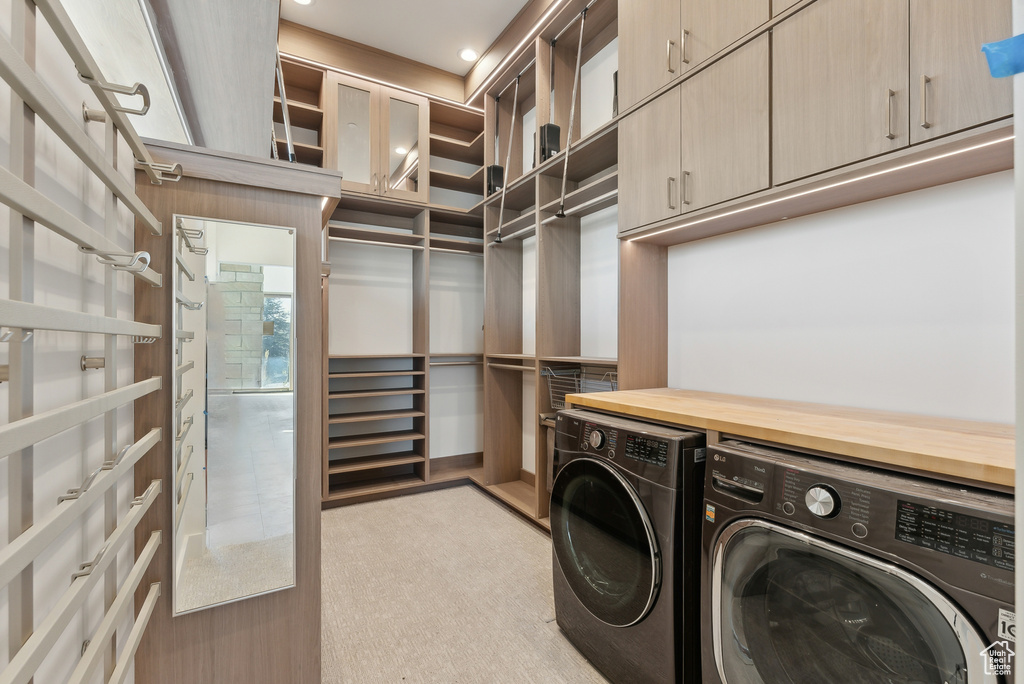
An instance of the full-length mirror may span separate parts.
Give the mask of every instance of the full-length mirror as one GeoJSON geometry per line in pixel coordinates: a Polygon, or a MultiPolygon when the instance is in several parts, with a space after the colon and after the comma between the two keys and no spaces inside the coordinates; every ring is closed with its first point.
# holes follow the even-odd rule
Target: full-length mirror
{"type": "Polygon", "coordinates": [[[295,585],[294,505],[295,499],[295,401],[293,313],[295,309],[295,234],[291,228],[217,221],[195,217],[175,216],[175,329],[173,417],[175,430],[171,504],[174,508],[174,614],[182,614],[295,585]]]}

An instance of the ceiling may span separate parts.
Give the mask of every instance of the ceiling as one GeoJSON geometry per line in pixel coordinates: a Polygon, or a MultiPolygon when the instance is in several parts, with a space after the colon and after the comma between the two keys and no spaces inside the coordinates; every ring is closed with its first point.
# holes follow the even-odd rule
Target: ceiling
{"type": "Polygon", "coordinates": [[[302,6],[291,0],[281,0],[281,15],[283,19],[389,52],[463,76],[473,64],[462,60],[457,55],[460,48],[471,47],[481,56],[529,0],[374,0],[313,0],[312,5],[302,6]]]}

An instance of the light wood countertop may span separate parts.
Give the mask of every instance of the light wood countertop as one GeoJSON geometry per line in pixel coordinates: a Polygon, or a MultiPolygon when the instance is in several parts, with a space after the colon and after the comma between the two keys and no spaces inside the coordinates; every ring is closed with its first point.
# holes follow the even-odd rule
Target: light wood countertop
{"type": "Polygon", "coordinates": [[[677,389],[655,389],[569,395],[565,400],[576,407],[597,409],[660,422],[692,427],[847,457],[851,460],[883,464],[894,469],[933,474],[959,481],[985,483],[1009,490],[1014,487],[1014,425],[988,423],[797,402],[756,398],[677,389]]]}

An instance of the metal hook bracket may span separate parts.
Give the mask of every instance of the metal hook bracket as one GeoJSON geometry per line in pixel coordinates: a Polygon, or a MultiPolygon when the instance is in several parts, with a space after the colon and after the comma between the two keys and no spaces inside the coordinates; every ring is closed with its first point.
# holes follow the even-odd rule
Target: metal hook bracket
{"type": "Polygon", "coordinates": [[[107,546],[108,545],[104,544],[92,561],[81,563],[78,571],[72,574],[71,578],[72,582],[79,578],[88,576],[92,573],[93,569],[99,562],[106,550],[107,546]]]}
{"type": "Polygon", "coordinates": [[[59,504],[65,501],[76,499],[86,492],[92,484],[95,479],[104,468],[103,465],[97,468],[85,479],[80,487],[68,490],[66,494],[59,497],[57,503],[59,504]]]}
{"type": "Polygon", "coordinates": [[[122,448],[113,459],[105,462],[101,467],[102,470],[112,470],[119,465],[128,451],[133,445],[129,444],[122,448]]]}
{"type": "Polygon", "coordinates": [[[159,180],[152,183],[158,185],[165,181],[176,183],[182,179],[183,175],[183,168],[180,163],[168,164],[153,162],[148,162],[140,160],[136,160],[136,165],[142,167],[147,167],[157,172],[159,180]]]}
{"type": "Polygon", "coordinates": [[[150,255],[147,251],[129,252],[109,252],[80,246],[79,251],[97,257],[99,263],[110,266],[114,269],[135,273],[141,273],[148,269],[151,259],[150,255]]]}
{"type": "MultiPolygon", "coordinates": [[[[6,331],[0,332],[0,343],[4,343],[11,342],[15,333],[16,328],[7,328],[6,331]]],[[[32,337],[34,333],[34,330],[28,329],[21,329],[22,335],[20,342],[28,342],[32,337]]]]}
{"type": "Polygon", "coordinates": [[[152,344],[156,342],[159,338],[158,337],[140,336],[132,336],[131,340],[133,344],[152,344]]]}
{"type": "Polygon", "coordinates": [[[96,79],[87,77],[79,73],[79,77],[81,81],[93,87],[96,87],[109,92],[131,96],[141,96],[143,100],[143,105],[141,109],[130,109],[116,104],[112,109],[129,114],[144,115],[150,110],[150,95],[147,87],[141,83],[136,83],[132,86],[126,86],[110,83],[96,79]]]}

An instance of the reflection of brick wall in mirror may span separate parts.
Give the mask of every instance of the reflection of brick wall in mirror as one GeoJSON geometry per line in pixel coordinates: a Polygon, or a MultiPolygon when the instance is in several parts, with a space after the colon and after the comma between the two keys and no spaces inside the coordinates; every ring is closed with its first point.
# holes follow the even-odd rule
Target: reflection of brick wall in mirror
{"type": "Polygon", "coordinates": [[[210,314],[208,333],[208,345],[215,346],[223,345],[223,364],[214,363],[212,356],[208,381],[210,389],[256,389],[260,387],[263,355],[264,316],[263,267],[228,263],[221,263],[217,279],[209,284],[210,314]]]}

